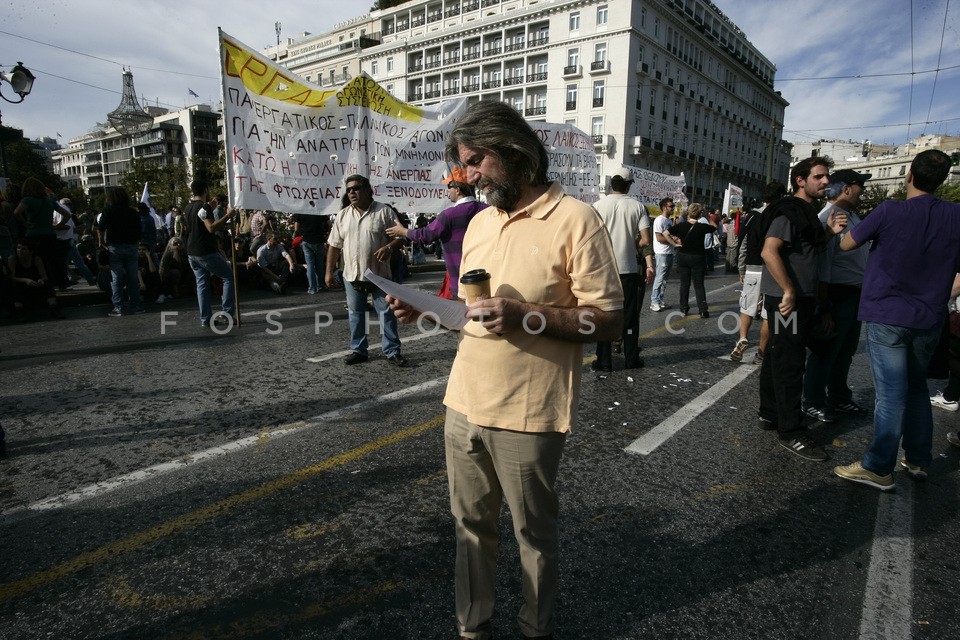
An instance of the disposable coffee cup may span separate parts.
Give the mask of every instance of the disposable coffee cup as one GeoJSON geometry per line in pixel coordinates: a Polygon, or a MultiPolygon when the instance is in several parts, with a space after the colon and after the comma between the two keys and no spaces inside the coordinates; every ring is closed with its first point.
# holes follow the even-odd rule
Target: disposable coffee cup
{"type": "MultiPolygon", "coordinates": [[[[491,276],[485,269],[476,269],[467,272],[462,275],[460,279],[460,288],[463,292],[468,305],[479,301],[491,298],[490,280],[491,276]]],[[[472,318],[477,322],[480,318],[472,318]]]]}

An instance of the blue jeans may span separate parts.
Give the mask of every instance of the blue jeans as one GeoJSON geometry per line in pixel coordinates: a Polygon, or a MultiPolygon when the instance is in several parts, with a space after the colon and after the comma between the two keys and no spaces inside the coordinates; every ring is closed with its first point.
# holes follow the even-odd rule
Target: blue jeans
{"type": "Polygon", "coordinates": [[[209,280],[211,275],[219,277],[223,280],[222,309],[226,314],[234,315],[234,281],[233,272],[230,264],[219,252],[202,256],[188,256],[189,263],[195,275],[201,323],[203,325],[209,324],[212,315],[210,297],[210,285],[209,280]]]}
{"type": "Polygon", "coordinates": [[[651,294],[651,304],[662,305],[665,291],[666,281],[669,278],[675,255],[671,254],[655,254],[655,261],[656,273],[651,294]]]}
{"type": "Polygon", "coordinates": [[[301,245],[307,267],[306,273],[308,282],[308,293],[316,293],[326,288],[321,274],[325,266],[324,260],[325,254],[325,247],[324,243],[314,243],[302,242],[301,245]]]}
{"type": "Polygon", "coordinates": [[[929,466],[932,460],[932,441],[933,421],[926,378],[927,367],[939,341],[940,329],[915,329],[873,322],[866,322],[867,346],[876,392],[874,431],[873,439],[862,461],[863,467],[877,474],[885,475],[894,471],[901,442],[907,459],[912,465],[929,466]]]}
{"type": "Polygon", "coordinates": [[[75,240],[70,240],[71,244],[67,256],[68,263],[72,262],[80,274],[90,285],[94,285],[96,282],[95,278],[92,273],[86,265],[77,247],[75,240]]]}
{"type": "MultiPolygon", "coordinates": [[[[350,281],[344,279],[344,286],[347,298],[350,335],[350,350],[366,356],[368,351],[367,329],[366,325],[368,316],[366,304],[368,294],[354,288],[350,281]]],[[[397,355],[400,351],[400,341],[398,335],[396,318],[385,299],[385,293],[380,289],[367,282],[373,296],[375,309],[380,322],[382,337],[382,347],[385,357],[391,357],[397,355]]]]}
{"type": "Polygon", "coordinates": [[[108,246],[110,271],[112,277],[111,282],[112,300],[114,308],[123,309],[124,289],[124,281],[125,281],[131,309],[138,309],[141,305],[140,290],[138,278],[138,244],[113,244],[108,246]]]}

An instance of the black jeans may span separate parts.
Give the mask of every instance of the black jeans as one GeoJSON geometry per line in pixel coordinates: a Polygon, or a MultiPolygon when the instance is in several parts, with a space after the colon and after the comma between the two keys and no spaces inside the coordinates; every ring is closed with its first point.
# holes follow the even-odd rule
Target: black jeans
{"type": "Polygon", "coordinates": [[[769,330],[769,341],[761,366],[759,386],[759,416],[776,422],[780,439],[792,439],[805,433],[801,403],[807,346],[814,322],[819,320],[815,314],[815,297],[798,297],[794,313],[786,319],[780,316],[778,308],[783,298],[764,295],[764,302],[769,330]]]}
{"type": "Polygon", "coordinates": [[[691,281],[693,281],[698,310],[702,313],[708,310],[704,285],[705,257],[701,254],[690,254],[678,252],[676,257],[678,270],[680,277],[679,300],[680,310],[686,312],[689,308],[689,292],[691,281]]]}
{"type": "MultiPolygon", "coordinates": [[[[624,296],[624,322],[622,336],[625,361],[625,368],[635,368],[639,366],[639,308],[640,302],[639,283],[644,281],[638,273],[619,274],[624,296]]],[[[612,342],[598,342],[596,348],[597,366],[610,367],[612,363],[612,342]]]]}
{"type": "MultiPolygon", "coordinates": [[[[858,347],[861,329],[861,321],[857,320],[861,291],[858,287],[830,284],[828,297],[832,305],[831,315],[834,322],[835,336],[819,349],[812,349],[807,359],[803,395],[804,405],[821,407],[828,403],[840,404],[852,401],[852,391],[846,383],[853,357],[858,347]]],[[[814,322],[821,321],[818,316],[814,322]]]]}

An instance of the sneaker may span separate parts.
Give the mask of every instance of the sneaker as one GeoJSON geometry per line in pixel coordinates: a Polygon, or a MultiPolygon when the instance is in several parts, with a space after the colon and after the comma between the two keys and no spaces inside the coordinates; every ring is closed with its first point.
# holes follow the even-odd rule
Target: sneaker
{"type": "Polygon", "coordinates": [[[759,350],[756,353],[752,362],[753,365],[762,365],[764,355],[763,351],[759,350]]]}
{"type": "Polygon", "coordinates": [[[866,415],[869,411],[851,400],[842,403],[836,404],[828,402],[828,408],[845,414],[861,416],[866,415]]]}
{"type": "Polygon", "coordinates": [[[951,412],[956,412],[960,407],[960,403],[957,401],[950,401],[945,398],[942,391],[938,391],[937,395],[929,397],[932,405],[951,412]]]}
{"type": "Polygon", "coordinates": [[[946,436],[947,441],[952,447],[960,448],[960,433],[956,432],[948,432],[946,436]]]}
{"type": "Polygon", "coordinates": [[[122,309],[114,307],[107,315],[110,317],[119,317],[123,315],[121,310],[122,309]]]}
{"type": "Polygon", "coordinates": [[[699,317],[702,319],[708,319],[710,316],[709,311],[704,310],[699,313],[699,317]]]}
{"type": "Polygon", "coordinates": [[[825,461],[830,458],[823,449],[815,444],[809,439],[805,437],[798,437],[791,439],[779,439],[780,445],[802,458],[813,461],[825,461]]]}
{"type": "Polygon", "coordinates": [[[834,468],[834,474],[843,479],[873,487],[883,491],[891,491],[895,489],[895,484],[892,474],[883,475],[879,475],[863,468],[860,462],[858,461],[849,465],[843,466],[838,466],[834,468]]]}
{"type": "Polygon", "coordinates": [[[834,423],[836,419],[827,409],[826,407],[819,407],[813,405],[802,408],[803,413],[810,417],[814,418],[823,423],[834,423]]]}
{"type": "Polygon", "coordinates": [[[602,364],[598,361],[591,362],[591,370],[599,372],[612,372],[612,365],[608,364],[602,364]]]}
{"type": "Polygon", "coordinates": [[[135,308],[132,312],[133,314],[137,314],[137,315],[146,313],[146,309],[143,306],[135,308]]]}
{"type": "Polygon", "coordinates": [[[49,314],[52,319],[65,319],[66,317],[58,306],[53,306],[49,308],[49,314]]]}
{"type": "Polygon", "coordinates": [[[650,305],[650,310],[655,312],[659,312],[663,310],[665,308],[661,305],[656,303],[654,303],[650,305]]]}
{"type": "Polygon", "coordinates": [[[160,294],[156,300],[155,303],[157,304],[161,304],[165,303],[167,298],[166,298],[165,294],[160,294]]]}
{"type": "Polygon", "coordinates": [[[352,365],[360,363],[367,361],[368,357],[366,354],[362,354],[358,352],[351,352],[344,360],[345,365],[352,365]]]}
{"type": "Polygon", "coordinates": [[[759,416],[758,419],[758,426],[761,430],[768,431],[774,431],[778,429],[778,424],[776,420],[759,416]]]}
{"type": "Polygon", "coordinates": [[[270,282],[270,287],[274,292],[279,293],[277,294],[282,293],[282,290],[278,282],[270,282]]]}
{"type": "Polygon", "coordinates": [[[730,359],[735,362],[741,362],[743,358],[743,354],[748,346],[748,341],[744,338],[739,339],[730,355],[730,359]]]}
{"type": "Polygon", "coordinates": [[[900,466],[909,474],[911,478],[918,479],[927,479],[927,469],[928,468],[910,464],[903,455],[899,462],[900,466]]]}
{"type": "Polygon", "coordinates": [[[402,368],[407,366],[407,359],[399,353],[395,354],[395,355],[387,357],[386,359],[389,364],[402,368]]]}

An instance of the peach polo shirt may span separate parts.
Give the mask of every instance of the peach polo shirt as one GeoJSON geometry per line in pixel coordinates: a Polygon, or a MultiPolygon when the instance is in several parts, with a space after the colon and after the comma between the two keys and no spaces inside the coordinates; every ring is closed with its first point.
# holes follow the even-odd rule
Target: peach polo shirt
{"type": "MultiPolygon", "coordinates": [[[[623,296],[614,252],[603,222],[592,207],[564,193],[558,182],[553,182],[546,193],[510,219],[505,211],[492,207],[480,211],[471,222],[464,239],[461,273],[482,267],[491,273],[491,294],[527,302],[560,307],[592,306],[604,311],[622,310],[623,296]]],[[[518,330],[499,337],[483,328],[479,322],[470,322],[462,329],[443,404],[467,416],[468,421],[481,426],[528,432],[568,432],[576,422],[583,353],[583,344],[518,330]]]]}

